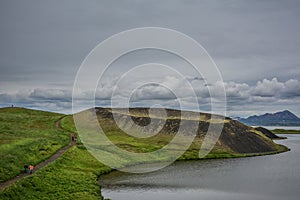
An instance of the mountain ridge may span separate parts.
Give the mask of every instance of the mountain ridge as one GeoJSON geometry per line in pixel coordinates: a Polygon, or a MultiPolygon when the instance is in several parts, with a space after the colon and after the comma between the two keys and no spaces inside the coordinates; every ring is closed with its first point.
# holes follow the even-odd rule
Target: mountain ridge
{"type": "Polygon", "coordinates": [[[283,110],[285,111],[281,111],[274,113],[267,113],[260,115],[256,115],[250,116],[247,118],[238,118],[237,120],[248,125],[253,126],[300,126],[300,118],[288,110],[283,110]]]}

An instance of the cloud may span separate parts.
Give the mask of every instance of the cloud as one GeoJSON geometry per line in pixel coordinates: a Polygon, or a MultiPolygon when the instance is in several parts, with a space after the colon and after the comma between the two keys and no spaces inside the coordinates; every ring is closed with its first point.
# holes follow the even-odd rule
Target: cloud
{"type": "MultiPolygon", "coordinates": [[[[60,2],[58,7],[56,1],[48,1],[38,2],[30,0],[25,2],[12,0],[0,2],[0,22],[2,26],[0,38],[0,64],[1,70],[0,81],[19,82],[19,87],[31,87],[33,83],[44,86],[51,82],[59,82],[66,84],[73,81],[78,67],[90,50],[94,48],[97,44],[113,34],[132,28],[147,26],[158,26],[170,28],[183,32],[192,37],[205,47],[219,66],[225,80],[242,81],[247,82],[265,78],[278,77],[286,80],[299,77],[300,73],[299,66],[300,41],[298,36],[300,31],[299,20],[299,1],[291,1],[287,3],[278,1],[268,2],[255,0],[249,5],[248,1],[227,1],[223,2],[207,1],[192,1],[188,3],[184,1],[142,1],[93,1],[85,2],[77,0],[60,2]]],[[[12,87],[11,83],[8,88],[12,87]]]]}
{"type": "MultiPolygon", "coordinates": [[[[198,98],[199,105],[202,111],[210,111],[210,96],[209,89],[214,91],[214,98],[218,99],[218,93],[224,85],[226,91],[228,111],[232,114],[239,114],[243,111],[250,114],[262,112],[265,110],[269,112],[273,110],[281,110],[290,108],[295,110],[300,102],[300,80],[292,79],[285,81],[280,81],[276,78],[268,79],[264,79],[252,85],[230,81],[231,82],[221,82],[206,84],[202,79],[187,77],[194,91],[198,98]]],[[[115,106],[120,105],[125,105],[119,102],[128,102],[127,95],[123,94],[132,94],[129,102],[130,106],[150,106],[155,104],[159,104],[166,107],[175,108],[179,108],[179,101],[185,109],[194,108],[194,105],[191,100],[192,95],[190,85],[184,83],[185,80],[177,77],[167,76],[158,84],[150,84],[139,87],[138,82],[132,81],[131,86],[119,88],[116,84],[117,77],[109,83],[101,84],[96,93],[96,106],[110,106],[113,88],[117,91],[114,95],[114,101],[121,104],[115,104],[115,106]],[[136,91],[128,91],[127,88],[136,88],[136,91]]],[[[32,90],[23,91],[18,91],[14,93],[0,92],[0,105],[5,106],[10,106],[11,104],[45,110],[61,112],[67,113],[71,113],[72,103],[72,91],[65,89],[54,89],[36,88],[32,90]]],[[[86,101],[92,101],[87,98],[93,96],[93,91],[83,90],[79,95],[79,102],[84,110],[86,101]]]]}
{"type": "Polygon", "coordinates": [[[282,96],[284,96],[286,98],[300,97],[300,82],[299,80],[291,79],[287,81],[286,81],[284,85],[286,87],[283,89],[282,96]]]}
{"type": "Polygon", "coordinates": [[[71,113],[72,99],[72,91],[67,90],[63,89],[48,89],[36,88],[32,90],[20,91],[13,92],[15,93],[0,92],[0,106],[9,106],[14,105],[20,107],[26,107],[50,111],[67,113],[71,113]]]}
{"type": "Polygon", "coordinates": [[[172,99],[176,99],[176,97],[168,88],[155,84],[149,84],[151,85],[147,85],[141,88],[138,88],[133,94],[131,100],[135,101],[142,100],[149,100],[153,99],[153,100],[157,99],[166,100],[172,99]]]}
{"type": "MultiPolygon", "coordinates": [[[[300,45],[299,32],[300,2],[292,0],[287,3],[283,1],[267,1],[253,0],[250,5],[247,0],[231,1],[181,1],[177,0],[163,1],[90,1],[68,0],[59,2],[53,1],[10,1],[0,1],[0,21],[1,25],[0,44],[0,84],[1,88],[0,97],[1,105],[8,105],[14,103],[56,110],[70,112],[71,105],[72,87],[77,71],[81,63],[90,51],[98,44],[110,36],[124,30],[138,27],[151,26],[165,27],[180,31],[193,38],[205,47],[218,66],[225,82],[213,83],[206,83],[206,79],[191,76],[187,77],[202,105],[209,107],[210,95],[208,88],[217,96],[222,90],[222,84],[226,89],[228,107],[232,110],[242,109],[246,110],[251,109],[258,112],[272,104],[278,108],[287,107],[293,107],[300,115],[299,104],[300,83],[298,79],[300,75],[300,45]]],[[[178,97],[188,106],[191,92],[181,79],[172,76],[167,77],[160,82],[166,86],[155,87],[150,85],[138,88],[134,94],[134,99],[139,105],[163,102],[166,105],[177,106],[169,89],[176,89],[178,97]]],[[[117,99],[123,99],[129,91],[125,88],[132,84],[132,80],[115,88],[114,75],[108,75],[107,82],[99,84],[96,94],[96,100],[99,105],[109,105],[109,101],[113,91],[117,99]]],[[[162,63],[175,65],[184,72],[194,73],[171,56],[163,55],[159,56],[144,54],[138,54],[128,58],[128,68],[146,62],[152,62],[154,58],[162,63]]],[[[79,93],[83,105],[87,98],[95,92],[84,89],[79,93]]],[[[143,71],[145,75],[155,77],[160,75],[160,71],[154,70],[150,73],[143,71]]],[[[116,67],[116,71],[127,71],[123,61],[116,67]]]]}
{"type": "Polygon", "coordinates": [[[272,80],[265,79],[262,81],[258,81],[255,87],[250,92],[252,96],[265,97],[274,97],[280,99],[282,99],[300,97],[300,84],[299,80],[291,79],[285,82],[281,82],[277,80],[277,78],[270,79],[272,80]]]}
{"type": "Polygon", "coordinates": [[[272,80],[265,79],[262,81],[258,81],[256,86],[252,91],[252,95],[256,96],[265,97],[269,97],[278,96],[282,91],[285,87],[284,83],[278,82],[277,78],[273,78],[272,80]]]}
{"type": "Polygon", "coordinates": [[[71,91],[66,90],[62,89],[46,89],[36,88],[38,89],[34,89],[29,95],[29,98],[37,100],[45,100],[58,101],[67,102],[71,102],[71,95],[72,95],[71,91]]]}
{"type": "Polygon", "coordinates": [[[229,99],[235,99],[244,100],[248,98],[249,96],[249,95],[248,91],[250,90],[250,86],[248,84],[244,83],[241,83],[229,82],[224,84],[225,86],[226,94],[229,99]]]}

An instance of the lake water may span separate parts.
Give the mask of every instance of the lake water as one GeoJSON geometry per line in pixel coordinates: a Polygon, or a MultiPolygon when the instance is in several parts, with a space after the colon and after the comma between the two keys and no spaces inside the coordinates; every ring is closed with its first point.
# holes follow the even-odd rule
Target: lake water
{"type": "Polygon", "coordinates": [[[119,172],[114,172],[101,177],[100,182],[102,186],[102,193],[105,198],[109,198],[113,200],[151,200],[155,199],[174,200],[207,200],[280,200],[284,199],[293,200],[300,200],[300,135],[284,135],[289,139],[277,141],[276,142],[287,146],[292,150],[288,152],[274,155],[255,157],[232,159],[226,159],[199,161],[177,162],[159,171],[143,174],[130,174],[119,172]]]}

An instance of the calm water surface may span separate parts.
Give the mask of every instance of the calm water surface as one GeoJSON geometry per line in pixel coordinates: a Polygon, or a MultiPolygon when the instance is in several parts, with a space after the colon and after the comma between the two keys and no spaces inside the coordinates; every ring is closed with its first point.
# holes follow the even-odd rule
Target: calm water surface
{"type": "Polygon", "coordinates": [[[247,158],[200,161],[181,162],[177,162],[170,166],[161,170],[155,172],[143,174],[131,174],[116,172],[101,177],[100,182],[102,186],[102,193],[105,198],[109,198],[113,200],[151,200],[155,199],[174,200],[180,200],[184,199],[189,200],[207,199],[216,200],[280,200],[284,199],[293,200],[300,200],[300,135],[283,135],[289,138],[286,140],[281,140],[276,142],[290,147],[291,151],[281,154],[247,158]]]}

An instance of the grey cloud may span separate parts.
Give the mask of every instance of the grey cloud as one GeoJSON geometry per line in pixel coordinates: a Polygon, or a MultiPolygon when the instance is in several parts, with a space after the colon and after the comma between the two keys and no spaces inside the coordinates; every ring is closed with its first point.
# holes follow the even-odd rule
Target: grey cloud
{"type": "Polygon", "coordinates": [[[276,78],[271,79],[273,80],[264,79],[263,81],[258,81],[256,86],[252,91],[252,95],[257,96],[265,97],[269,97],[278,96],[284,88],[284,83],[278,82],[276,78]]]}
{"type": "MultiPolygon", "coordinates": [[[[250,85],[245,83],[229,82],[224,83],[227,99],[227,103],[229,110],[234,110],[240,106],[245,107],[253,107],[254,110],[256,105],[265,105],[267,108],[271,105],[275,106],[279,106],[283,108],[290,107],[297,108],[296,104],[300,103],[300,94],[299,89],[300,85],[300,81],[293,79],[284,82],[278,81],[277,77],[272,79],[266,79],[259,81],[254,85],[250,85]]],[[[219,87],[216,83],[209,87],[219,87]]]]}
{"type": "Polygon", "coordinates": [[[283,77],[288,80],[287,72],[291,76],[299,76],[299,36],[300,28],[298,24],[300,2],[292,0],[283,2],[279,1],[263,1],[255,0],[250,3],[246,1],[165,1],[84,1],[36,1],[30,0],[25,2],[12,0],[0,2],[1,43],[0,54],[1,80],[20,81],[20,74],[26,78],[25,83],[36,80],[40,83],[45,84],[53,79],[60,82],[66,79],[73,81],[77,69],[84,58],[93,47],[111,35],[130,28],[145,26],[159,26],[176,29],[185,33],[194,38],[204,46],[216,61],[222,71],[225,80],[252,81],[258,78],[283,77]],[[286,71],[287,66],[293,73],[286,71]],[[261,77],[256,77],[258,70],[261,77]],[[244,70],[250,71],[244,75],[244,70]]]}
{"type": "MultiPolygon", "coordinates": [[[[79,0],[53,1],[38,1],[34,0],[22,1],[11,0],[0,2],[0,22],[1,26],[0,41],[0,83],[1,87],[0,98],[1,105],[9,105],[12,101],[23,105],[41,107],[45,106],[50,109],[70,110],[71,91],[76,73],[85,56],[99,43],[113,34],[132,28],[148,26],[158,26],[175,29],[190,36],[203,45],[219,67],[224,80],[229,107],[237,112],[236,106],[250,113],[249,108],[258,111],[262,110],[261,104],[266,105],[269,101],[278,108],[288,109],[289,106],[300,114],[299,105],[300,47],[299,32],[300,2],[296,0],[280,1],[242,0],[232,0],[228,1],[216,0],[184,1],[177,0],[155,1],[83,1],[79,0]]],[[[194,87],[200,102],[208,102],[209,97],[208,86],[218,91],[219,86],[214,83],[205,83],[205,79],[191,76],[188,79],[194,87]]],[[[96,100],[106,106],[114,88],[113,83],[101,85],[97,88],[96,100]]],[[[164,98],[171,105],[174,99],[168,100],[168,93],[162,89],[152,93],[144,88],[139,98],[148,98],[142,100],[146,103],[151,103],[150,96],[155,97],[157,102],[164,98]]],[[[181,98],[191,96],[177,79],[170,80],[165,83],[180,90],[181,98]]],[[[84,102],[89,91],[83,91],[81,95],[84,102]]],[[[123,93],[115,93],[120,99],[127,91],[122,88],[123,93]]],[[[135,64],[133,55],[129,60],[128,66],[135,64]]],[[[176,66],[184,71],[189,71],[185,66],[176,66]]],[[[160,72],[153,72],[150,76],[157,77],[160,72]]],[[[116,70],[124,70],[121,64],[116,70]]],[[[149,61],[142,57],[136,56],[144,61],[149,61]]],[[[107,75],[107,80],[115,77],[107,75]]],[[[187,106],[189,99],[185,99],[187,106]]],[[[168,59],[172,57],[163,57],[168,59]]]]}
{"type": "Polygon", "coordinates": [[[207,79],[200,77],[196,76],[196,77],[187,76],[186,79],[191,82],[196,81],[204,81],[207,79]]]}
{"type": "Polygon", "coordinates": [[[153,99],[154,100],[158,99],[165,100],[172,99],[176,99],[176,97],[174,93],[167,88],[159,85],[155,85],[151,84],[153,85],[148,85],[141,88],[140,88],[133,93],[132,98],[131,100],[136,101],[148,99],[149,100],[153,99]]]}
{"type": "MultiPolygon", "coordinates": [[[[299,91],[300,83],[298,80],[292,79],[285,82],[281,82],[276,78],[271,79],[266,79],[259,81],[254,85],[250,85],[246,83],[231,82],[217,83],[213,83],[208,86],[204,84],[202,80],[196,81],[190,78],[191,85],[199,100],[199,104],[202,108],[207,110],[210,106],[211,96],[208,89],[214,91],[213,96],[217,101],[220,96],[217,92],[222,92],[222,86],[224,86],[226,93],[228,106],[231,110],[237,107],[248,105],[271,104],[276,104],[280,103],[281,107],[284,103],[289,104],[294,104],[299,102],[299,91]]],[[[125,86],[113,99],[127,102],[126,95],[122,97],[122,94],[127,94],[133,92],[130,100],[132,104],[130,105],[146,106],[150,106],[156,103],[168,106],[173,104],[178,106],[178,102],[174,102],[175,99],[179,99],[188,106],[192,96],[191,89],[188,85],[184,85],[180,78],[167,76],[162,82],[167,88],[159,84],[151,84],[139,87],[137,82],[129,83],[135,85],[131,88],[138,88],[136,91],[127,91],[125,86]]],[[[102,88],[103,91],[111,91],[112,86],[107,84],[107,88],[102,88]]],[[[108,100],[112,97],[107,94],[106,98],[102,98],[102,100],[108,100]]]]}
{"type": "Polygon", "coordinates": [[[251,94],[255,96],[266,97],[275,97],[284,99],[286,98],[290,98],[299,97],[300,95],[300,84],[299,80],[291,79],[285,82],[281,82],[276,79],[278,78],[274,78],[271,80],[265,79],[262,81],[258,81],[256,87],[252,89],[251,94]]]}
{"type": "MultiPolygon", "coordinates": [[[[266,79],[259,81],[254,85],[249,85],[245,83],[230,82],[218,83],[214,83],[207,87],[202,80],[196,81],[191,80],[192,87],[195,91],[198,98],[200,108],[209,112],[211,98],[208,91],[208,87],[213,87],[215,91],[221,91],[220,88],[224,84],[226,93],[229,112],[241,107],[246,110],[250,107],[262,105],[269,107],[272,105],[282,106],[287,105],[295,105],[300,102],[300,81],[293,79],[284,82],[280,82],[276,77],[270,80],[266,79]]],[[[151,84],[141,87],[137,87],[137,90],[133,92],[130,101],[130,106],[150,106],[154,104],[160,104],[167,107],[178,108],[179,104],[179,99],[186,109],[195,105],[191,102],[191,90],[185,85],[181,84],[181,80],[175,77],[166,77],[163,82],[168,88],[158,84],[151,84]],[[176,87],[176,93],[171,89],[176,87]]],[[[0,92],[0,105],[10,106],[10,104],[25,105],[34,108],[42,108],[57,111],[71,112],[72,91],[64,89],[45,89],[37,88],[30,91],[21,91],[14,93],[10,93],[0,92]]],[[[112,88],[117,87],[112,84],[103,84],[97,92],[95,101],[97,106],[110,106],[110,101],[112,97],[112,88]]],[[[82,91],[78,96],[83,108],[85,103],[92,100],[87,98],[93,96],[93,91],[82,91]]],[[[127,91],[125,86],[124,91],[120,91],[113,97],[116,102],[129,101],[122,94],[133,91],[127,91]]],[[[216,95],[214,100],[218,100],[218,95],[216,95]]],[[[139,83],[130,83],[134,85],[139,83]]]]}
{"type": "Polygon", "coordinates": [[[234,98],[245,99],[249,96],[248,91],[250,88],[249,84],[243,83],[227,82],[229,83],[225,83],[226,96],[229,98],[234,98]]]}
{"type": "Polygon", "coordinates": [[[291,79],[287,81],[286,81],[284,85],[285,87],[282,93],[282,97],[283,96],[287,98],[300,97],[300,82],[299,80],[291,79]]]}
{"type": "Polygon", "coordinates": [[[67,102],[71,102],[71,95],[72,95],[71,91],[66,90],[54,89],[46,89],[36,88],[38,89],[34,89],[29,95],[29,99],[30,98],[38,100],[47,100],[58,101],[67,102]]]}
{"type": "Polygon", "coordinates": [[[31,108],[57,112],[71,113],[71,105],[72,101],[71,91],[64,90],[58,89],[43,89],[37,88],[30,91],[18,91],[14,93],[10,93],[0,92],[0,105],[3,106],[8,106],[15,105],[13,106],[23,107],[23,106],[31,108]]]}

